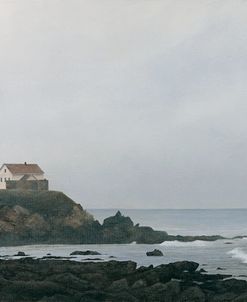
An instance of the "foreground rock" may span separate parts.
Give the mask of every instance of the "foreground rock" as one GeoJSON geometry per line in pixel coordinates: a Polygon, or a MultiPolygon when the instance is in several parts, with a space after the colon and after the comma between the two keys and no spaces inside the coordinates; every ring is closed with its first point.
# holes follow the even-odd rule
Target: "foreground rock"
{"type": "Polygon", "coordinates": [[[203,240],[215,240],[224,238],[219,236],[175,236],[169,235],[164,231],[156,231],[149,227],[134,225],[133,221],[128,217],[123,216],[119,211],[113,216],[105,219],[102,225],[96,220],[86,211],[63,193],[54,191],[28,191],[0,190],[0,246],[14,245],[37,244],[68,244],[115,243],[129,243],[133,242],[140,243],[151,244],[174,240],[184,241],[203,240]]]}
{"type": "Polygon", "coordinates": [[[146,253],[147,256],[163,256],[163,254],[160,250],[156,249],[152,251],[146,253]]]}
{"type": "Polygon", "coordinates": [[[191,302],[211,302],[215,301],[219,302],[228,301],[247,301],[247,282],[242,280],[230,279],[226,279],[227,275],[218,275],[201,274],[198,270],[198,264],[194,262],[182,261],[156,267],[143,267],[137,268],[135,263],[130,261],[122,262],[115,261],[96,263],[92,262],[84,263],[60,260],[51,260],[47,261],[28,258],[14,260],[0,261],[0,285],[1,301],[8,302],[13,301],[24,302],[28,301],[51,302],[94,302],[98,301],[147,302],[157,302],[161,301],[176,302],[188,301],[191,302]]]}

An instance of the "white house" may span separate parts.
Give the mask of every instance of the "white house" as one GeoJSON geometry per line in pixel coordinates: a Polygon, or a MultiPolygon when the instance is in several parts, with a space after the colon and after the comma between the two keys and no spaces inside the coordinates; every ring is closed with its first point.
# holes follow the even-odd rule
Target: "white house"
{"type": "Polygon", "coordinates": [[[40,181],[45,180],[44,175],[44,173],[40,167],[36,164],[29,164],[25,162],[24,164],[3,164],[1,168],[0,169],[0,189],[6,189],[7,187],[7,182],[10,181],[40,181]]]}

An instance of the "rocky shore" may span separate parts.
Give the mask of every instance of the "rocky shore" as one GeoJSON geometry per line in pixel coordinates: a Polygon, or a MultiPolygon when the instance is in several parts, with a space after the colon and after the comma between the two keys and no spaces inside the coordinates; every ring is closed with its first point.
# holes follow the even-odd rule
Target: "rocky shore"
{"type": "Polygon", "coordinates": [[[46,260],[27,258],[23,258],[18,260],[0,260],[0,291],[1,301],[6,302],[11,302],[15,301],[22,302],[30,301],[49,302],[95,302],[102,301],[109,302],[113,301],[132,302],[146,302],[150,301],[155,302],[163,301],[168,302],[224,302],[229,301],[242,302],[247,301],[247,282],[242,280],[231,279],[229,275],[215,275],[205,274],[200,271],[198,263],[185,261],[172,263],[155,267],[151,266],[137,268],[136,263],[130,261],[124,262],[111,261],[107,262],[80,262],[61,260],[46,260]]]}
{"type": "MultiPolygon", "coordinates": [[[[7,302],[30,302],[34,301],[45,302],[76,302],[117,301],[136,302],[140,301],[191,302],[216,302],[231,301],[242,302],[247,301],[247,281],[232,279],[230,275],[219,274],[215,275],[209,274],[195,262],[183,261],[164,265],[144,267],[137,267],[136,263],[131,261],[122,262],[114,261],[104,262],[98,252],[88,250],[84,251],[76,250],[65,257],[48,254],[39,259],[30,258],[23,252],[19,252],[11,256],[5,255],[1,256],[0,265],[0,301],[7,302]],[[88,257],[80,259],[75,259],[78,255],[88,257]]],[[[224,238],[220,236],[178,236],[170,235],[164,231],[157,231],[149,227],[134,224],[130,217],[123,216],[119,211],[113,216],[106,218],[101,224],[89,213],[63,193],[52,191],[43,192],[21,191],[2,191],[0,193],[0,246],[5,246],[39,244],[91,244],[140,243],[151,244],[176,240],[184,242],[198,240],[213,241],[224,238]]],[[[157,256],[162,257],[162,251],[150,248],[146,255],[150,257],[157,256]]]]}
{"type": "Polygon", "coordinates": [[[133,242],[147,244],[155,244],[173,240],[184,241],[190,241],[199,240],[212,241],[224,238],[220,236],[176,236],[167,234],[165,231],[157,231],[147,226],[141,226],[133,222],[130,217],[125,217],[119,211],[114,216],[106,218],[102,224],[101,224],[89,213],[83,209],[81,205],[76,203],[61,192],[51,191],[39,191],[41,192],[29,191],[0,190],[0,246],[42,244],[109,244],[124,243],[128,244],[133,242]]]}

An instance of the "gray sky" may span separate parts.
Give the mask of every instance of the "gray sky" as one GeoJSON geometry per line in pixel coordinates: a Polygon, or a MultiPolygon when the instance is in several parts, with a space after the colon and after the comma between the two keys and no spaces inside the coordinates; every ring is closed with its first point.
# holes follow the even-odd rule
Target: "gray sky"
{"type": "Polygon", "coordinates": [[[37,162],[46,171],[53,189],[62,190],[86,208],[177,208],[246,207],[247,201],[247,0],[68,0],[0,0],[0,96],[1,162],[37,162]]]}

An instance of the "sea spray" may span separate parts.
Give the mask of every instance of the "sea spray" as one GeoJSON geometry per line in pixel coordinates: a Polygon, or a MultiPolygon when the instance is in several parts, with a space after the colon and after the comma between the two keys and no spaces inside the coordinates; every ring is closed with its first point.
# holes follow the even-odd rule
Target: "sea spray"
{"type": "Polygon", "coordinates": [[[179,241],[175,240],[177,241],[165,241],[159,245],[170,247],[200,247],[209,246],[207,245],[212,244],[212,242],[205,241],[199,240],[194,241],[190,242],[183,242],[179,241]]]}
{"type": "Polygon", "coordinates": [[[243,249],[239,248],[234,248],[234,249],[228,252],[227,254],[231,255],[233,258],[240,259],[242,263],[247,263],[247,251],[246,253],[243,249]]]}

